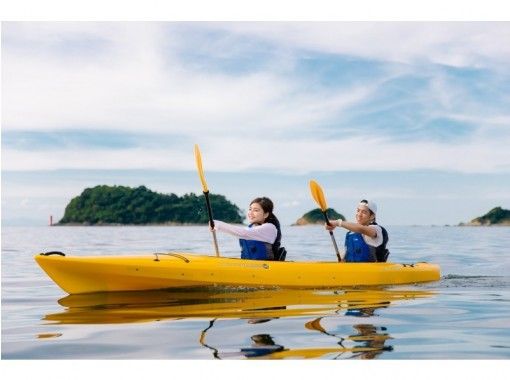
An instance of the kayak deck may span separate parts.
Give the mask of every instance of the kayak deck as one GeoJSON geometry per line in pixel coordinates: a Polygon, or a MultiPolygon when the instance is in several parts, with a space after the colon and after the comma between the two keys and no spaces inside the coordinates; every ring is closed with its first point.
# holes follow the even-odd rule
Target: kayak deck
{"type": "Polygon", "coordinates": [[[307,288],[328,288],[341,286],[378,285],[391,285],[435,281],[440,279],[439,265],[424,263],[408,264],[386,263],[295,262],[247,260],[237,258],[216,257],[204,255],[174,252],[169,253],[138,256],[68,256],[39,254],[35,256],[35,260],[54,282],[69,294],[115,291],[153,290],[171,288],[182,288],[198,286],[235,286],[258,287],[307,288]]]}

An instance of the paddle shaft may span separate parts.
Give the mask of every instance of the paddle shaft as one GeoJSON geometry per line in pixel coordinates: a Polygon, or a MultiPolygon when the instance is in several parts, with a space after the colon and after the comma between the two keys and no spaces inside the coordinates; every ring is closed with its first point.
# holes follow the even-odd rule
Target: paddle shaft
{"type": "MultiPolygon", "coordinates": [[[[335,237],[334,239],[333,231],[329,231],[330,236],[333,244],[338,261],[341,262],[341,258],[336,241],[335,237]]],[[[322,211],[323,214],[327,225],[330,225],[329,219],[327,215],[326,211],[322,211]]]]}
{"type": "Polygon", "coordinates": [[[205,197],[208,215],[209,217],[209,222],[212,229],[213,241],[214,246],[217,258],[218,256],[219,258],[219,251],[216,234],[214,230],[214,221],[212,215],[212,209],[210,204],[209,195],[209,191],[204,191],[203,193],[205,197]]]}

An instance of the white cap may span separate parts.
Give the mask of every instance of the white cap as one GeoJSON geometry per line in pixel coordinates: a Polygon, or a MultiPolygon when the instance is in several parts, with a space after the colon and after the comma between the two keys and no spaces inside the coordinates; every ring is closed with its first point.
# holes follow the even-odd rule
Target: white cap
{"type": "Polygon", "coordinates": [[[377,214],[377,206],[375,202],[367,200],[363,200],[359,203],[366,206],[367,206],[369,210],[370,210],[375,214],[377,214]]]}

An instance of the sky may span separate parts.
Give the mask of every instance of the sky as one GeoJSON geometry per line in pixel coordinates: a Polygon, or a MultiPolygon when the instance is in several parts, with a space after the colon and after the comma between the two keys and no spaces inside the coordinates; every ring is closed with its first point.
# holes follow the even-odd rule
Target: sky
{"type": "Polygon", "coordinates": [[[156,192],[182,194],[202,191],[196,169],[192,146],[199,144],[209,191],[222,194],[245,211],[253,198],[264,195],[274,200],[276,215],[288,226],[316,205],[310,195],[308,180],[315,179],[322,186],[329,206],[352,221],[358,200],[365,198],[377,202],[379,222],[384,225],[450,225],[469,221],[498,206],[510,209],[510,22],[354,22],[346,21],[312,22],[300,21],[272,22],[75,22],[3,21],[2,26],[2,143],[2,225],[47,225],[49,216],[60,219],[68,202],[86,188],[101,184],[149,187],[156,192]]]}

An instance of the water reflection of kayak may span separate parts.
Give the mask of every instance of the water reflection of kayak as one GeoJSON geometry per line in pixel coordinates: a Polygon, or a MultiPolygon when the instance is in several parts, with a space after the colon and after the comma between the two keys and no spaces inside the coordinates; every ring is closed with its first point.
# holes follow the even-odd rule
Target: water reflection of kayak
{"type": "Polygon", "coordinates": [[[112,291],[129,291],[216,285],[257,287],[264,286],[274,286],[286,288],[331,288],[345,286],[405,284],[440,280],[440,271],[438,265],[426,263],[407,264],[391,263],[359,263],[259,261],[179,253],[171,253],[142,256],[78,256],[72,257],[51,253],[37,255],[35,259],[45,272],[65,291],[70,294],[112,291]]]}
{"type": "Polygon", "coordinates": [[[135,292],[111,292],[76,295],[70,295],[59,300],[60,304],[67,308],[62,312],[46,315],[45,320],[63,324],[124,323],[151,321],[165,319],[198,318],[235,318],[260,319],[316,315],[336,315],[341,310],[354,312],[387,306],[392,302],[409,299],[428,297],[434,293],[428,291],[401,289],[382,289],[378,288],[330,290],[264,289],[248,289],[213,287],[214,288],[189,289],[178,292],[167,290],[135,292]]]}
{"type": "Polygon", "coordinates": [[[358,333],[344,337],[327,331],[321,326],[320,322],[323,317],[319,317],[304,324],[307,329],[314,330],[334,338],[335,344],[331,347],[317,347],[289,348],[277,343],[271,335],[267,334],[258,334],[251,336],[252,345],[249,347],[242,347],[238,350],[232,351],[223,351],[219,348],[206,343],[206,335],[213,326],[216,321],[215,319],[211,320],[208,327],[202,331],[199,342],[203,346],[211,350],[214,358],[219,359],[245,358],[250,359],[300,359],[331,358],[336,359],[349,352],[348,358],[373,359],[385,352],[393,350],[393,346],[385,345],[386,340],[391,339],[385,327],[379,327],[369,324],[356,324],[352,326],[358,333]]]}

